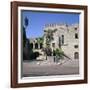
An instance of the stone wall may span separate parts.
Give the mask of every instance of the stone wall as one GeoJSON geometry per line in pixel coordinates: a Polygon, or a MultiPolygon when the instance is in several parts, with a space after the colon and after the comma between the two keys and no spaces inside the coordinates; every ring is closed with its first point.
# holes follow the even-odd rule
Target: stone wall
{"type": "MultiPolygon", "coordinates": [[[[50,30],[48,29],[52,30],[57,29],[57,31],[53,34],[53,38],[54,38],[51,42],[50,47],[51,45],[52,50],[57,48],[61,48],[59,46],[60,43],[62,49],[66,55],[70,57],[71,59],[75,59],[75,54],[76,52],[76,57],[78,57],[79,55],[79,25],[77,24],[70,25],[64,24],[47,24],[46,26],[45,24],[44,31],[50,30]],[[62,35],[63,37],[64,40],[62,42],[62,35]],[[54,44],[54,48],[53,46],[54,44]],[[77,55],[78,52],[78,56],[77,55]]],[[[47,47],[45,45],[46,41],[46,37],[44,34],[44,45],[42,46],[47,47]]]]}

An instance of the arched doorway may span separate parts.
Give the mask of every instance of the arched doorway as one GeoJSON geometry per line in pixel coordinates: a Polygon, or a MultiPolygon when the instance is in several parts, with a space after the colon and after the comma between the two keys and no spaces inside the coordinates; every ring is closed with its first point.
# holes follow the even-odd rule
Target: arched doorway
{"type": "Polygon", "coordinates": [[[38,49],[38,43],[35,43],[35,49],[38,49]]]}
{"type": "Polygon", "coordinates": [[[44,44],[40,43],[40,49],[42,49],[43,45],[44,44]]]}
{"type": "Polygon", "coordinates": [[[76,52],[74,54],[74,59],[79,59],[79,54],[80,53],[76,52]]]}
{"type": "Polygon", "coordinates": [[[33,48],[33,43],[30,43],[30,48],[34,49],[33,48]]]}

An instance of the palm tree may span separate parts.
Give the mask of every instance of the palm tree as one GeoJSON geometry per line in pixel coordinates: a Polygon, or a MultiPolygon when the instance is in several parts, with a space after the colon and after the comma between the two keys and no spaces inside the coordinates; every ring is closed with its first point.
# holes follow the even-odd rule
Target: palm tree
{"type": "Polygon", "coordinates": [[[49,45],[50,45],[50,43],[53,39],[53,35],[56,31],[58,29],[54,29],[54,30],[49,29],[47,30],[46,31],[46,46],[49,45]]]}
{"type": "Polygon", "coordinates": [[[36,39],[39,44],[42,43],[43,45],[43,39],[44,41],[43,37],[38,37],[40,38],[36,38],[36,39]]]}
{"type": "Polygon", "coordinates": [[[47,60],[47,55],[51,55],[52,51],[50,47],[50,44],[53,39],[53,35],[56,31],[57,29],[52,30],[50,29],[46,30],[45,29],[46,42],[46,49],[45,47],[46,58],[47,60]]]}

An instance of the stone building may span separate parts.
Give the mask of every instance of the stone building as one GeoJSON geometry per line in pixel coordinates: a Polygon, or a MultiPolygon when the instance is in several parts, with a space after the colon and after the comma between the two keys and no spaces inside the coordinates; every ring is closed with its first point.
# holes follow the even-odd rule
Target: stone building
{"type": "Polygon", "coordinates": [[[30,47],[31,48],[33,49],[33,52],[40,52],[38,53],[43,54],[42,50],[43,46],[43,43],[38,42],[37,38],[31,38],[29,39],[30,47]]]}
{"type": "Polygon", "coordinates": [[[44,27],[44,42],[43,47],[46,47],[46,38],[45,34],[47,31],[48,30],[56,30],[53,34],[53,39],[50,44],[50,46],[52,50],[58,48],[62,48],[62,49],[66,55],[70,58],[74,60],[75,59],[79,59],[79,25],[77,24],[70,25],[64,24],[46,24],[44,27]]]}
{"type": "Polygon", "coordinates": [[[42,49],[43,46],[42,43],[38,43],[38,40],[35,38],[31,38],[29,39],[30,41],[29,40],[31,48],[35,50],[40,49],[42,49]]]}
{"type": "Polygon", "coordinates": [[[66,55],[73,60],[78,59],[79,59],[79,25],[77,24],[68,25],[66,24],[47,24],[45,25],[43,31],[44,29],[44,36],[43,34],[44,40],[42,45],[42,43],[38,43],[37,39],[35,38],[30,38],[30,45],[32,49],[33,47],[33,51],[38,51],[38,52],[43,54],[42,49],[43,48],[47,47],[46,46],[46,32],[49,30],[55,30],[55,32],[53,34],[53,39],[50,43],[50,47],[52,50],[52,51],[58,48],[61,48],[64,52],[65,56],[66,55]]]}

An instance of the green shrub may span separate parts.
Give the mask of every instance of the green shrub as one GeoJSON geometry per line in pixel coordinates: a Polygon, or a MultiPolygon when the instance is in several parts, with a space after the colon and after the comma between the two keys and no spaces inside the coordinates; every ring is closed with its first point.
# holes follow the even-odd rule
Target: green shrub
{"type": "Polygon", "coordinates": [[[60,58],[63,58],[63,55],[64,53],[61,48],[57,48],[55,51],[55,55],[60,58]]]}

